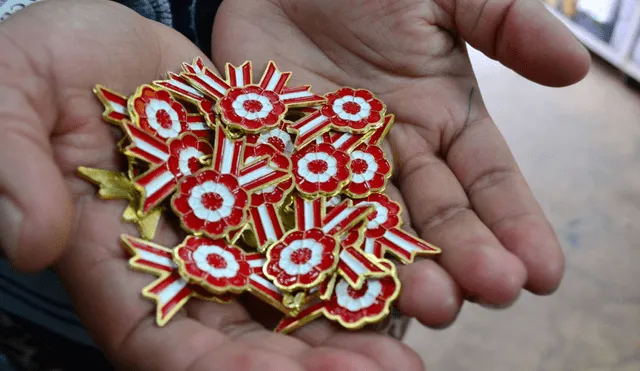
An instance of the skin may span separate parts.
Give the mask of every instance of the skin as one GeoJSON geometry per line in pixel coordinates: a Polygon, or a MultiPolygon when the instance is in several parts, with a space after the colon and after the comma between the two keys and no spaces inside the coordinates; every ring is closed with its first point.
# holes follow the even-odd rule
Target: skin
{"type": "MultiPolygon", "coordinates": [[[[397,306],[427,326],[442,327],[454,320],[465,298],[497,308],[511,304],[524,288],[536,294],[552,294],[561,280],[564,262],[557,238],[530,191],[504,141],[485,108],[462,39],[527,78],[548,86],[565,86],[581,80],[589,69],[589,55],[568,32],[534,0],[326,0],[225,0],[218,14],[213,32],[213,68],[250,59],[258,69],[273,58],[281,69],[294,71],[295,82],[312,84],[321,94],[344,85],[372,89],[398,117],[387,144],[397,169],[389,193],[406,206],[408,225],[444,251],[438,262],[426,259],[399,270],[404,290],[397,306]]],[[[165,71],[179,71],[181,63],[201,54],[195,46],[173,30],[147,20],[122,6],[103,1],[52,0],[29,7],[0,25],[0,126],[0,195],[12,201],[22,213],[22,223],[7,254],[16,268],[30,272],[55,265],[83,322],[106,354],[122,368],[146,370],[420,370],[424,367],[418,355],[399,342],[371,332],[347,333],[319,320],[290,336],[273,334],[262,325],[275,322],[269,311],[245,300],[228,305],[192,301],[164,329],[155,326],[154,304],[141,298],[139,291],[155,277],[130,271],[117,239],[121,233],[136,234],[132,227],[119,222],[124,203],[98,200],[93,186],[76,177],[77,166],[119,169],[122,164],[115,151],[116,131],[101,120],[102,108],[90,90],[97,82],[129,95],[139,85],[163,77],[165,71]],[[249,313],[248,304],[259,313],[249,313]]],[[[180,240],[173,225],[161,224],[158,242],[170,246],[180,240]]]]}

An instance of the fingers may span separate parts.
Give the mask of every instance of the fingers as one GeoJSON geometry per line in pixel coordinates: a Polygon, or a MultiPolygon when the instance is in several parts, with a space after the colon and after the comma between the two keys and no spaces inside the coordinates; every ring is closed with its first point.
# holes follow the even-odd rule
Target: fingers
{"type": "MultiPolygon", "coordinates": [[[[416,318],[422,324],[430,327],[441,328],[453,322],[457,316],[462,305],[462,295],[458,286],[452,277],[442,267],[432,260],[421,260],[408,265],[402,265],[398,267],[398,275],[402,283],[402,291],[397,303],[398,308],[407,316],[416,318]]],[[[404,228],[411,233],[417,234],[411,227],[412,223],[407,206],[399,190],[393,184],[389,184],[385,192],[393,199],[401,204],[403,210],[402,217],[404,221],[404,228]]]]}
{"type": "Polygon", "coordinates": [[[453,278],[441,267],[432,260],[422,260],[407,266],[398,267],[398,274],[402,284],[402,292],[397,303],[398,309],[407,316],[416,318],[419,322],[426,326],[440,328],[452,323],[456,318],[462,304],[461,294],[453,278]]]}
{"type": "Polygon", "coordinates": [[[534,0],[435,0],[454,22],[453,26],[464,40],[490,57],[496,59],[525,77],[541,84],[552,86],[565,86],[581,80],[589,71],[590,59],[588,52],[562,23],[546,10],[542,2],[534,0]]]}
{"type": "Polygon", "coordinates": [[[383,335],[364,332],[360,333],[339,332],[325,341],[323,345],[335,348],[347,350],[355,353],[373,358],[383,370],[388,371],[400,370],[407,371],[420,371],[424,370],[424,363],[417,353],[406,345],[390,337],[383,335]]]}
{"type": "Polygon", "coordinates": [[[345,349],[340,349],[324,347],[312,348],[308,353],[301,355],[300,360],[306,371],[387,371],[371,359],[371,355],[361,355],[345,349]]]}
{"type": "Polygon", "coordinates": [[[564,270],[564,259],[558,239],[530,190],[504,140],[496,127],[489,117],[485,117],[466,127],[452,144],[448,153],[447,162],[466,191],[476,213],[506,248],[520,258],[526,267],[528,274],[527,288],[536,294],[547,294],[553,292],[559,284],[564,270]]]}
{"type": "Polygon", "coordinates": [[[424,239],[442,248],[443,252],[438,261],[461,287],[466,296],[477,298],[491,305],[507,305],[517,298],[526,278],[525,268],[518,258],[504,248],[493,234],[471,209],[464,190],[453,173],[443,161],[434,156],[424,140],[411,126],[396,124],[390,134],[390,143],[396,151],[395,158],[399,164],[398,183],[399,188],[406,200],[412,200],[407,205],[414,227],[424,239]]]}
{"type": "Polygon", "coordinates": [[[308,370],[294,359],[271,352],[260,349],[251,348],[241,343],[234,344],[232,343],[208,353],[191,365],[188,369],[190,371],[227,371],[303,371],[308,370]]]}

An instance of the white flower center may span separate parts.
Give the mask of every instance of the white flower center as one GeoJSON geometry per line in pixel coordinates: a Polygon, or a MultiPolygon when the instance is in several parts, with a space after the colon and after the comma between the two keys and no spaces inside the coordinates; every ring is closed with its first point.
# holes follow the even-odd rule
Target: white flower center
{"type": "Polygon", "coordinates": [[[323,245],[312,239],[302,239],[294,241],[282,250],[280,255],[279,266],[288,274],[292,276],[307,274],[322,261],[322,257],[323,245]]]}
{"type": "Polygon", "coordinates": [[[337,162],[335,158],[323,152],[311,152],[302,157],[298,162],[298,173],[306,180],[313,183],[324,183],[337,174],[337,162]]]}
{"type": "Polygon", "coordinates": [[[232,106],[238,116],[251,120],[262,119],[266,118],[273,109],[273,107],[268,98],[254,93],[240,94],[232,104],[232,106]]]}
{"type": "Polygon", "coordinates": [[[273,145],[277,149],[283,152],[288,155],[292,154],[294,151],[294,145],[290,134],[284,131],[279,128],[275,128],[269,131],[261,133],[257,143],[267,143],[273,145]]]}
{"type": "Polygon", "coordinates": [[[196,265],[199,269],[216,278],[230,278],[235,277],[239,269],[239,265],[233,254],[215,245],[200,245],[193,253],[193,258],[196,265]]]}
{"type": "Polygon", "coordinates": [[[192,147],[182,149],[179,154],[179,159],[178,163],[180,172],[185,176],[191,175],[192,171],[190,167],[190,163],[193,158],[199,159],[200,157],[204,156],[204,153],[192,147]]]}
{"type": "Polygon", "coordinates": [[[210,222],[217,222],[231,214],[235,202],[235,198],[231,191],[224,185],[212,181],[208,181],[194,187],[191,192],[188,202],[194,213],[198,218],[210,222]]]}
{"type": "Polygon", "coordinates": [[[360,97],[350,96],[345,96],[345,97],[336,99],[332,105],[333,110],[341,119],[351,121],[359,121],[368,118],[371,112],[371,108],[370,104],[360,97]]]}
{"type": "Polygon", "coordinates": [[[351,155],[351,166],[353,175],[352,178],[352,182],[357,183],[363,183],[369,181],[373,179],[378,169],[378,165],[374,156],[368,153],[361,151],[354,151],[351,155]]]}
{"type": "Polygon", "coordinates": [[[150,127],[154,129],[161,138],[173,138],[178,136],[182,129],[178,114],[171,106],[170,104],[164,101],[156,99],[151,99],[145,108],[145,113],[150,127]]]}
{"type": "Polygon", "coordinates": [[[377,280],[368,280],[366,284],[366,291],[362,293],[358,291],[350,289],[349,285],[345,280],[341,280],[336,286],[335,291],[338,305],[352,312],[356,312],[369,307],[374,304],[377,298],[382,291],[382,284],[377,280]],[[352,294],[357,293],[357,296],[352,294]]]}

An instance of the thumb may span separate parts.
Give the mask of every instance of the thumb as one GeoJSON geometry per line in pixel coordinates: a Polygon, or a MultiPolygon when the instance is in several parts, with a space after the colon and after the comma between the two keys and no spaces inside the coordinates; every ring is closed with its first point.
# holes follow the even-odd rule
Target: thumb
{"type": "MultiPolygon", "coordinates": [[[[198,48],[176,31],[146,19],[114,1],[48,0],[31,5],[0,24],[0,189],[0,246],[15,267],[27,271],[40,269],[55,262],[60,256],[69,239],[77,237],[73,228],[77,220],[91,218],[96,214],[90,210],[80,210],[85,195],[95,195],[94,187],[79,179],[75,170],[81,165],[111,168],[119,166],[113,150],[113,134],[100,117],[103,109],[90,91],[96,83],[106,83],[116,91],[129,92],[141,84],[161,78],[164,71],[175,70],[181,63],[201,54],[198,48]]],[[[84,246],[91,239],[105,238],[89,227],[79,245],[84,246]]]]}
{"type": "Polygon", "coordinates": [[[497,59],[503,64],[525,77],[540,84],[551,86],[566,86],[581,80],[588,72],[590,65],[590,57],[588,52],[563,24],[545,9],[541,1],[537,0],[435,0],[453,19],[456,32],[472,46],[491,58],[497,59]]]}
{"type": "Polygon", "coordinates": [[[27,271],[39,269],[51,263],[65,244],[73,218],[73,204],[62,174],[54,159],[49,137],[58,115],[52,90],[38,72],[33,70],[27,58],[11,40],[11,30],[7,28],[5,32],[0,32],[0,48],[3,52],[0,68],[0,134],[0,246],[15,268],[27,271]]]}

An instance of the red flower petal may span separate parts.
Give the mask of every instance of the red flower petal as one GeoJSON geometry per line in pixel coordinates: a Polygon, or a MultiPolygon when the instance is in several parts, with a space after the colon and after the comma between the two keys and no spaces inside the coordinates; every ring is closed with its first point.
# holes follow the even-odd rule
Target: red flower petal
{"type": "Polygon", "coordinates": [[[316,270],[317,269],[312,269],[310,272],[304,275],[300,275],[298,278],[298,282],[301,284],[305,285],[309,285],[313,283],[318,277],[320,275],[320,271],[316,270]]]}
{"type": "Polygon", "coordinates": [[[189,229],[197,232],[202,231],[205,227],[205,222],[201,219],[197,217],[194,213],[190,212],[188,213],[187,213],[182,216],[182,220],[185,226],[189,229]]]}
{"type": "Polygon", "coordinates": [[[355,90],[353,88],[349,88],[345,87],[346,88],[342,88],[336,91],[336,94],[341,97],[352,96],[356,95],[355,94],[355,90]]]}
{"type": "Polygon", "coordinates": [[[246,90],[241,88],[236,87],[228,90],[225,95],[222,99],[226,99],[230,101],[232,103],[241,95],[246,93],[246,90]]]}
{"type": "Polygon", "coordinates": [[[198,105],[199,105],[200,110],[206,114],[213,114],[215,113],[214,106],[213,102],[208,100],[201,100],[198,105]]]}
{"type": "Polygon", "coordinates": [[[320,110],[321,114],[326,117],[330,118],[334,123],[335,121],[336,120],[340,120],[337,115],[333,109],[332,105],[325,105],[320,108],[320,110]]]}
{"type": "Polygon", "coordinates": [[[273,107],[271,113],[272,113],[279,116],[280,115],[284,114],[287,110],[286,106],[280,101],[278,101],[272,104],[273,107]]]}
{"type": "Polygon", "coordinates": [[[363,89],[358,89],[354,91],[354,96],[357,97],[363,98],[366,101],[370,101],[370,100],[374,99],[373,95],[370,91],[363,89]]]}
{"type": "Polygon", "coordinates": [[[381,117],[380,113],[372,111],[367,119],[367,124],[374,124],[380,122],[381,118],[381,117]]]}
{"type": "Polygon", "coordinates": [[[371,112],[375,112],[379,113],[380,112],[384,109],[384,105],[383,104],[380,100],[376,99],[373,99],[369,101],[368,102],[371,107],[371,112]]]}
{"type": "Polygon", "coordinates": [[[253,93],[260,95],[264,95],[262,94],[266,91],[264,90],[258,86],[252,85],[246,87],[243,89],[243,94],[252,93],[253,93]]]}
{"type": "Polygon", "coordinates": [[[180,214],[186,214],[190,212],[191,212],[191,208],[188,203],[188,196],[183,194],[180,194],[172,200],[172,204],[176,212],[180,214]]]}
{"type": "Polygon", "coordinates": [[[233,104],[235,101],[235,99],[232,99],[228,96],[227,96],[220,100],[219,105],[220,109],[222,110],[224,114],[228,115],[232,113],[234,111],[233,104]]]}
{"type": "Polygon", "coordinates": [[[284,286],[292,286],[298,282],[298,277],[291,276],[287,274],[283,271],[277,278],[279,283],[284,286]]]}

